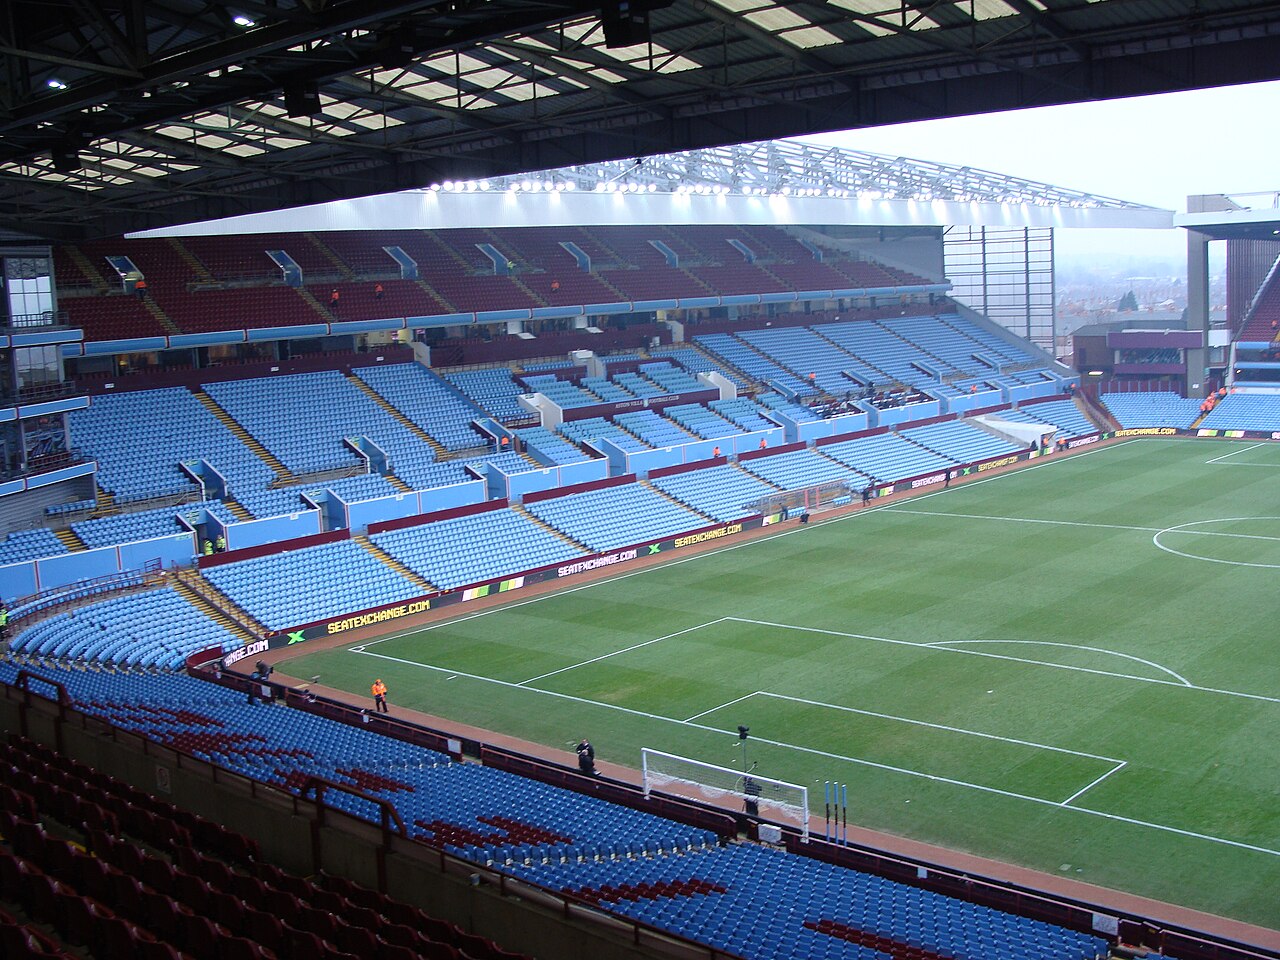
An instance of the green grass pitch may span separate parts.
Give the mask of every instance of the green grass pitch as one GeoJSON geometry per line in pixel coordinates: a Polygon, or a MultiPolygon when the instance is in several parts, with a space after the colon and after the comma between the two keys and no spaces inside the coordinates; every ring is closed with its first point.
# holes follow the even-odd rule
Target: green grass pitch
{"type": "Polygon", "coordinates": [[[1272,927],[1280,926],[1280,603],[1280,444],[1141,439],[1101,448],[774,535],[538,598],[513,597],[507,606],[354,647],[299,655],[285,670],[366,696],[372,677],[385,678],[393,702],[561,748],[587,734],[603,759],[638,767],[643,746],[737,768],[739,723],[751,728],[750,756],[766,776],[809,785],[821,834],[823,781],[848,784],[850,822],[1272,927]]]}

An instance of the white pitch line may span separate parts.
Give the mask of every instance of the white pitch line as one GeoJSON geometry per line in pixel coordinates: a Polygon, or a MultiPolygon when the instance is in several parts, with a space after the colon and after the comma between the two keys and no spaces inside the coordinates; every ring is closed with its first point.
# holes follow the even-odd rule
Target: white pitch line
{"type": "Polygon", "coordinates": [[[1092,646],[1059,642],[1022,639],[1000,639],[965,639],[936,641],[921,645],[931,647],[943,647],[950,644],[969,644],[1010,643],[1071,648],[1100,653],[1131,660],[1144,664],[1169,675],[1178,681],[1181,685],[1190,687],[1195,686],[1176,672],[1158,663],[1135,656],[1092,646]]]}
{"type": "Polygon", "coordinates": [[[919,642],[838,631],[824,628],[810,627],[737,617],[726,617],[725,620],[789,630],[793,630],[854,639],[859,639],[963,655],[975,656],[1123,679],[1270,703],[1280,703],[1280,697],[1269,696],[1160,679],[1053,662],[946,646],[934,645],[948,641],[919,642]]]}
{"type": "Polygon", "coordinates": [[[1125,761],[1114,758],[1069,749],[951,726],[830,703],[763,691],[759,691],[758,696],[775,698],[824,708],[884,719],[956,733],[1061,753],[1123,765],[1125,761]]]}
{"type": "Polygon", "coordinates": [[[1205,461],[1205,465],[1215,464],[1241,453],[1243,453],[1259,447],[1265,446],[1265,443],[1259,442],[1234,450],[1231,452],[1215,458],[1205,461]]]}
{"type": "Polygon", "coordinates": [[[1118,761],[1116,766],[1099,777],[1089,784],[1066,799],[1060,802],[1059,806],[1068,806],[1073,801],[1116,772],[1126,766],[1126,761],[1118,761]]]}
{"type": "Polygon", "coordinates": [[[608,659],[612,657],[680,636],[691,632],[723,622],[724,618],[719,619],[700,624],[663,636],[644,641],[625,648],[579,662],[521,681],[517,685],[521,686],[551,677],[572,670],[608,659]]]}
{"type": "Polygon", "coordinates": [[[761,694],[760,690],[745,695],[703,711],[688,718],[683,722],[687,723],[741,702],[761,694]]]}
{"type": "MultiPolygon", "coordinates": [[[[858,758],[844,756],[784,742],[756,737],[757,742],[808,753],[950,785],[963,787],[1047,806],[1157,830],[1191,838],[1280,857],[1280,851],[1242,842],[1076,806],[1063,806],[1056,801],[930,774],[858,758]]],[[[365,650],[361,655],[387,660],[440,673],[450,673],[466,678],[621,712],[633,715],[728,736],[736,735],[730,731],[570,695],[536,688],[520,686],[514,683],[451,670],[436,666],[375,653],[365,650]]]]}

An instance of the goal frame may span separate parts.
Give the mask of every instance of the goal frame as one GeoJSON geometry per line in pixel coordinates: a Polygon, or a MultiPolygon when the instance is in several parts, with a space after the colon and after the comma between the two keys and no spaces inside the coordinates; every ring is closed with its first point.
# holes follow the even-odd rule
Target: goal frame
{"type": "Polygon", "coordinates": [[[714,802],[714,798],[728,799],[743,805],[750,799],[756,801],[762,817],[800,831],[801,842],[808,843],[810,813],[807,787],[762,775],[754,770],[742,771],[642,746],[641,757],[643,794],[647,800],[653,792],[684,800],[714,802]],[[692,777],[657,772],[656,765],[651,765],[651,757],[685,766],[691,772],[699,770],[717,773],[717,779],[735,784],[733,788],[711,782],[711,777],[701,780],[692,777]],[[747,777],[761,790],[759,794],[749,795],[744,790],[747,777]],[[686,785],[689,789],[684,793],[662,788],[671,783],[686,785]],[[791,802],[780,798],[788,795],[795,797],[791,802]]]}

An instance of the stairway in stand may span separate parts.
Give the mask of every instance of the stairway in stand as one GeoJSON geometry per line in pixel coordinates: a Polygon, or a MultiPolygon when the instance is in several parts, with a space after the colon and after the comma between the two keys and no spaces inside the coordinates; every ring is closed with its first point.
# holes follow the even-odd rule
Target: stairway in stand
{"type": "MultiPolygon", "coordinates": [[[[690,504],[680,500],[663,490],[653,485],[647,478],[638,482],[641,486],[648,489],[668,502],[693,512],[705,519],[708,525],[722,522],[702,512],[690,504]]],[[[736,464],[731,465],[736,468],[736,464]]]]}
{"type": "Polygon", "coordinates": [[[222,501],[236,519],[242,521],[249,521],[255,519],[252,513],[237,500],[233,497],[229,496],[222,501]]]}
{"type": "Polygon", "coordinates": [[[193,395],[208,409],[250,450],[272,469],[280,480],[292,480],[292,475],[288,468],[272,454],[208,394],[201,388],[192,388],[193,395]]]}
{"type": "Polygon", "coordinates": [[[326,244],[314,232],[306,235],[312,246],[331,263],[340,274],[345,281],[352,281],[356,278],[351,268],[326,244]]]}
{"type": "Polygon", "coordinates": [[[142,305],[161,325],[170,335],[180,335],[182,332],[171,319],[167,314],[151,296],[142,298],[142,305]]]}
{"type": "Polygon", "coordinates": [[[77,246],[68,245],[63,248],[69,258],[92,284],[98,295],[106,294],[110,288],[97,269],[84,253],[77,246]]]}
{"type": "Polygon", "coordinates": [[[547,523],[521,505],[517,504],[511,504],[510,509],[531,521],[539,527],[555,536],[560,540],[578,550],[590,553],[594,552],[591,548],[575,540],[559,529],[547,523]]]}
{"type": "Polygon", "coordinates": [[[355,387],[363,392],[382,409],[412,432],[416,437],[429,445],[438,459],[447,454],[444,447],[390,402],[352,372],[345,376],[355,387]]]}
{"type": "Polygon", "coordinates": [[[188,602],[246,643],[266,636],[269,632],[265,626],[254,619],[194,570],[180,570],[172,582],[174,589],[188,602]]]}
{"type": "Polygon", "coordinates": [[[86,550],[88,547],[75,532],[68,528],[53,531],[55,535],[71,552],[86,550]]]}
{"type": "Polygon", "coordinates": [[[365,534],[353,536],[352,540],[386,566],[420,587],[424,594],[438,592],[435,586],[371,542],[365,534]]]}
{"type": "Polygon", "coordinates": [[[199,281],[207,283],[215,281],[216,279],[202,261],[201,261],[185,247],[179,238],[167,238],[167,241],[177,255],[192,269],[199,281]]]}
{"type": "Polygon", "coordinates": [[[323,320],[325,322],[331,322],[334,318],[332,313],[325,304],[324,306],[306,287],[297,287],[296,290],[300,297],[310,305],[323,320]]]}

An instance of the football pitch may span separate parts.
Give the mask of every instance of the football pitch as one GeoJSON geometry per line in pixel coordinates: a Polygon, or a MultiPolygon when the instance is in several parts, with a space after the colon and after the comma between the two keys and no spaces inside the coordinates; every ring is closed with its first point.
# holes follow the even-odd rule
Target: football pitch
{"type": "Polygon", "coordinates": [[[588,735],[601,758],[638,768],[644,746],[736,769],[742,764],[737,725],[751,727],[746,749],[762,775],[809,786],[814,833],[823,833],[823,783],[847,783],[851,823],[1272,927],[1280,921],[1280,444],[1139,438],[800,527],[605,579],[457,617],[427,628],[290,659],[284,671],[366,696],[373,676],[385,679],[393,703],[560,748],[572,764],[572,743],[588,735]]]}

